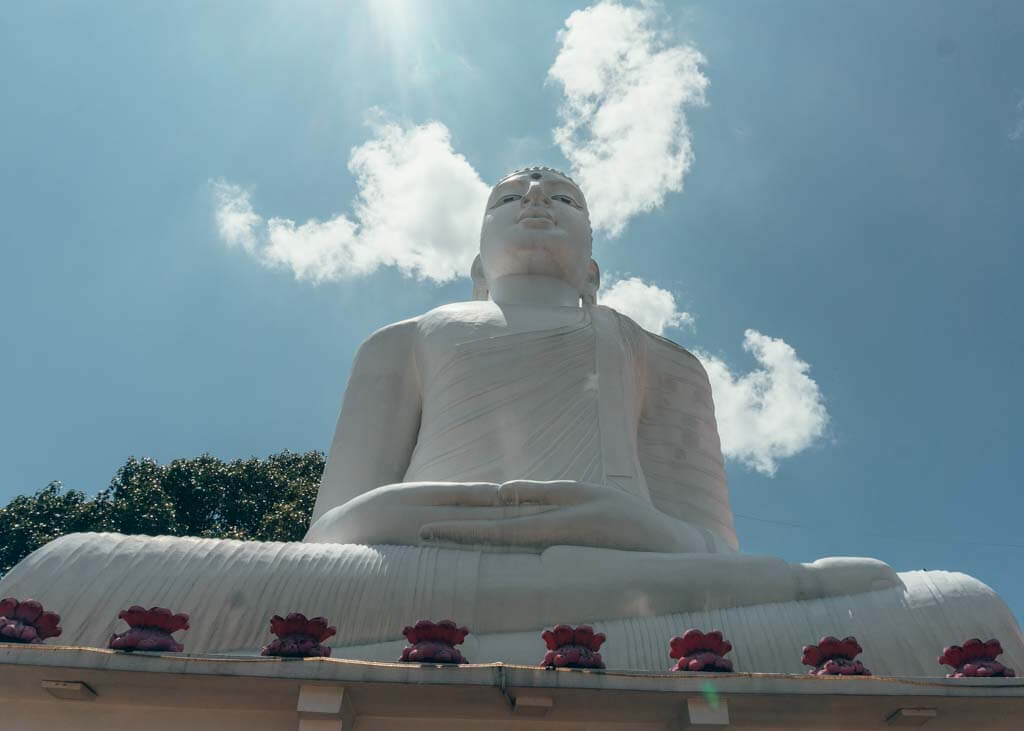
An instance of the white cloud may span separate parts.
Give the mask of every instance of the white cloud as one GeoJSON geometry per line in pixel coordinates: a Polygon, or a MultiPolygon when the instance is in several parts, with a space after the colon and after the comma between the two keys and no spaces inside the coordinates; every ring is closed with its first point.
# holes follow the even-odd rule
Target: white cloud
{"type": "Polygon", "coordinates": [[[705,58],[691,46],[671,45],[658,29],[658,9],[651,3],[631,8],[608,0],[571,14],[559,36],[560,50],[547,76],[562,86],[565,99],[560,111],[562,125],[555,130],[555,141],[571,165],[572,171],[587,195],[595,228],[617,237],[632,216],[661,206],[667,193],[682,191],[683,178],[692,163],[693,153],[684,108],[688,105],[702,105],[708,80],[699,69],[705,58]]]}
{"type": "Polygon", "coordinates": [[[610,307],[628,316],[649,331],[661,335],[669,327],[681,328],[694,325],[694,319],[691,314],[678,310],[674,295],[669,291],[648,283],[637,277],[632,277],[615,281],[610,285],[601,289],[598,295],[598,303],[610,307]]]}
{"type": "Polygon", "coordinates": [[[238,186],[221,181],[211,183],[216,206],[216,220],[218,231],[222,239],[230,246],[239,246],[253,254],[257,247],[257,228],[262,225],[262,219],[252,208],[248,192],[238,186]]]}
{"type": "Polygon", "coordinates": [[[781,339],[769,337],[749,328],[745,333],[743,347],[754,356],[761,368],[736,377],[721,359],[702,353],[698,353],[708,373],[711,382],[718,426],[724,455],[769,476],[776,472],[777,460],[795,455],[809,447],[824,435],[829,418],[818,384],[808,375],[809,365],[798,357],[796,351],[781,339]]]}
{"type": "Polygon", "coordinates": [[[289,268],[297,279],[324,282],[369,274],[384,266],[394,266],[408,276],[442,282],[466,275],[478,246],[480,223],[489,189],[466,159],[452,149],[449,129],[438,121],[410,127],[384,122],[373,125],[373,138],[352,150],[348,166],[359,188],[351,216],[343,213],[324,221],[312,219],[300,225],[288,218],[273,217],[266,221],[253,210],[247,191],[224,181],[212,183],[218,230],[226,244],[238,245],[259,258],[265,265],[289,268]]]}

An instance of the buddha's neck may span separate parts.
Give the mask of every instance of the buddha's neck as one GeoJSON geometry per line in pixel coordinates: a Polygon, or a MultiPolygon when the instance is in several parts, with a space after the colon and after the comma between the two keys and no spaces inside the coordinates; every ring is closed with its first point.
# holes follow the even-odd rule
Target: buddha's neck
{"type": "Polygon", "coordinates": [[[576,289],[561,279],[542,275],[520,274],[502,277],[488,283],[491,300],[500,305],[533,305],[567,307],[579,307],[580,295],[576,289]]]}

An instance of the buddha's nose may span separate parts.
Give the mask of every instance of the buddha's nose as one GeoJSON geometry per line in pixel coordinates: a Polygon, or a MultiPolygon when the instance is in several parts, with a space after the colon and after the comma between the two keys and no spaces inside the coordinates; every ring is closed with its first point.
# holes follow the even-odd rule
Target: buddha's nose
{"type": "Polygon", "coordinates": [[[532,204],[537,205],[541,204],[546,205],[550,205],[550,200],[543,190],[541,183],[538,181],[532,181],[529,186],[526,193],[523,198],[524,205],[532,204]]]}

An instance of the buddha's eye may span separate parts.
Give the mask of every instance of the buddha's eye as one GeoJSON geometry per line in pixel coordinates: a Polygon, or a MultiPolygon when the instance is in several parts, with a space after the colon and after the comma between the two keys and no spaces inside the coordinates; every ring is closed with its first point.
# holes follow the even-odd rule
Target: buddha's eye
{"type": "Polygon", "coordinates": [[[522,196],[518,194],[508,194],[500,197],[492,206],[492,209],[508,203],[513,202],[522,198],[522,196]]]}
{"type": "Polygon", "coordinates": [[[580,207],[573,199],[566,195],[560,194],[552,196],[552,199],[562,202],[573,207],[579,208],[580,207]]]}

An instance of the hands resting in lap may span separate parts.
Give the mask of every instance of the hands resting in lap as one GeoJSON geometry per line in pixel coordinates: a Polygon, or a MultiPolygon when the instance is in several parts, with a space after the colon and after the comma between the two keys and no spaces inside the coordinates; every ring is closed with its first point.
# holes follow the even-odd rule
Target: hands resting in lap
{"type": "Polygon", "coordinates": [[[706,553],[709,545],[702,529],[661,512],[648,502],[613,487],[570,481],[537,481],[519,480],[502,483],[457,483],[429,482],[392,484],[373,489],[323,514],[311,527],[304,541],[327,543],[430,545],[524,552],[540,552],[553,545],[588,546],[623,550],[674,553],[706,553]]]}

